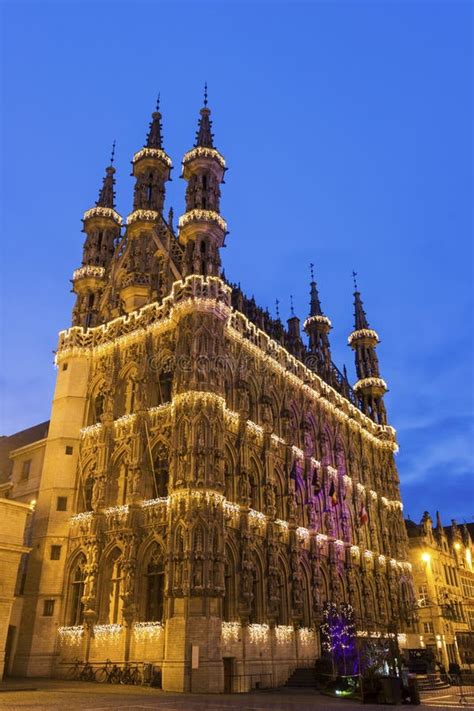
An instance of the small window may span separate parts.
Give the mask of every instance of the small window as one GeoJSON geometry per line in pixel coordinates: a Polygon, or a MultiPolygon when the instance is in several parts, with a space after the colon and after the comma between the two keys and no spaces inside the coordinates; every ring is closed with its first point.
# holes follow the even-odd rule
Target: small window
{"type": "Polygon", "coordinates": [[[68,369],[68,363],[64,363],[62,367],[62,370],[65,371],[68,369]]]}
{"type": "Polygon", "coordinates": [[[52,545],[51,548],[50,555],[50,559],[53,560],[60,560],[61,550],[61,545],[52,545]]]}
{"type": "Polygon", "coordinates": [[[48,600],[44,600],[43,611],[43,616],[53,616],[54,612],[55,602],[55,600],[47,599],[48,600]]]}
{"type": "Polygon", "coordinates": [[[21,480],[24,481],[28,480],[30,472],[31,464],[31,460],[27,460],[22,463],[22,467],[21,480]]]}
{"type": "Polygon", "coordinates": [[[66,511],[67,509],[67,497],[62,496],[58,496],[60,497],[57,497],[57,506],[56,510],[59,511],[66,511]]]}
{"type": "Polygon", "coordinates": [[[434,629],[433,624],[432,622],[425,622],[424,625],[424,633],[428,634],[432,634],[434,633],[434,629]]]}
{"type": "Polygon", "coordinates": [[[69,445],[65,447],[65,454],[68,455],[72,455],[73,453],[73,447],[69,445]]]}

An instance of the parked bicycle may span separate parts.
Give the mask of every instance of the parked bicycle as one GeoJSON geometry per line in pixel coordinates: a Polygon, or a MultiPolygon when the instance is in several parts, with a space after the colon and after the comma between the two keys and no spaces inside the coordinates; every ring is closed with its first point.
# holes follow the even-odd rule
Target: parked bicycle
{"type": "Polygon", "coordinates": [[[100,667],[96,670],[95,677],[96,681],[100,683],[119,683],[121,675],[121,669],[114,663],[109,659],[107,659],[104,666],[100,667]]]}
{"type": "Polygon", "coordinates": [[[95,681],[95,672],[93,668],[89,662],[83,662],[77,658],[72,662],[72,665],[66,676],[67,679],[83,681],[95,681]]]}
{"type": "Polygon", "coordinates": [[[138,685],[142,684],[142,675],[141,671],[137,665],[133,666],[126,664],[121,673],[120,683],[125,684],[138,685]]]}

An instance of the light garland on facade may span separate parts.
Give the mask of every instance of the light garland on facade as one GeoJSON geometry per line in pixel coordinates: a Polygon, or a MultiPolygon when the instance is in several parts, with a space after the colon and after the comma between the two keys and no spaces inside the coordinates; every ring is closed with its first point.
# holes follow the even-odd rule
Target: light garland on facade
{"type": "Polygon", "coordinates": [[[160,160],[167,165],[168,169],[172,167],[172,162],[170,157],[161,149],[145,147],[133,155],[132,163],[135,163],[144,158],[152,159],[156,159],[160,160]]]}
{"type": "Polygon", "coordinates": [[[374,330],[370,329],[360,329],[351,333],[348,338],[348,344],[351,345],[355,340],[362,339],[373,339],[379,342],[378,334],[374,330]]]}
{"type": "Polygon", "coordinates": [[[323,315],[315,315],[308,318],[304,321],[303,327],[305,331],[314,323],[322,324],[332,328],[332,324],[329,318],[323,315]]]}
{"type": "Polygon", "coordinates": [[[73,273],[73,280],[75,281],[84,278],[92,277],[93,278],[102,278],[105,274],[105,268],[100,266],[92,265],[86,265],[76,269],[73,273]]]}
{"type": "Polygon", "coordinates": [[[303,527],[299,527],[296,529],[296,533],[299,538],[303,540],[308,539],[310,535],[310,533],[308,529],[303,527]]]}
{"type": "Polygon", "coordinates": [[[313,643],[315,640],[316,629],[312,628],[303,627],[298,629],[298,634],[300,639],[300,643],[304,646],[307,646],[313,643]]]}
{"type": "Polygon", "coordinates": [[[292,447],[292,451],[295,456],[298,460],[300,460],[304,459],[304,454],[303,450],[294,445],[292,447]]]}
{"type": "Polygon", "coordinates": [[[86,511],[88,512],[84,512],[76,513],[76,514],[72,516],[70,520],[72,524],[79,523],[83,523],[91,521],[93,517],[94,513],[93,511],[86,511]]]}
{"type": "Polygon", "coordinates": [[[260,525],[264,524],[266,521],[266,515],[262,512],[257,511],[253,509],[249,509],[249,517],[251,521],[260,525]]]}
{"type": "Polygon", "coordinates": [[[330,478],[331,477],[333,479],[337,479],[338,475],[338,470],[335,468],[329,465],[326,468],[326,470],[330,478]]]}
{"type": "Polygon", "coordinates": [[[124,628],[121,624],[103,624],[99,625],[95,625],[93,628],[93,632],[94,636],[98,642],[105,641],[110,641],[117,640],[121,634],[124,628]]]}
{"type": "Polygon", "coordinates": [[[380,388],[386,391],[388,390],[388,386],[382,378],[370,377],[359,380],[355,383],[353,387],[354,391],[356,391],[370,387],[380,388]]]}
{"type": "Polygon", "coordinates": [[[187,391],[176,395],[173,399],[173,406],[178,406],[182,404],[189,405],[201,402],[204,404],[214,404],[225,409],[225,398],[217,394],[210,391],[187,391]]]}
{"type": "Polygon", "coordinates": [[[76,626],[63,626],[59,627],[57,631],[59,638],[60,642],[68,646],[74,646],[79,644],[82,640],[84,633],[84,628],[81,624],[76,626]]]}
{"type": "Polygon", "coordinates": [[[122,223],[122,218],[114,209],[100,206],[97,206],[86,211],[83,216],[83,221],[97,217],[102,218],[110,218],[119,225],[123,224],[122,223]]]}
{"type": "Polygon", "coordinates": [[[162,622],[158,621],[150,621],[146,622],[135,622],[133,627],[134,635],[137,640],[143,640],[147,639],[154,640],[158,638],[162,634],[163,630],[163,626],[162,622]]]}
{"type": "Polygon", "coordinates": [[[161,214],[157,211],[153,210],[137,209],[139,210],[135,210],[129,214],[126,220],[126,224],[129,226],[139,221],[151,222],[155,222],[159,220],[161,214]]]}
{"type": "Polygon", "coordinates": [[[106,508],[104,512],[107,517],[119,515],[121,517],[125,517],[129,512],[129,505],[127,504],[111,507],[106,508]]]}
{"type": "Polygon", "coordinates": [[[197,209],[193,209],[180,216],[178,223],[179,228],[183,228],[190,223],[197,222],[202,222],[215,223],[223,232],[227,233],[227,223],[218,213],[212,210],[197,209]]]}
{"type": "Polygon", "coordinates": [[[241,630],[241,622],[222,622],[222,638],[224,642],[235,642],[239,641],[239,637],[241,630]]]}
{"type": "MultiPolygon", "coordinates": [[[[180,501],[195,501],[212,505],[221,505],[226,513],[233,518],[243,512],[240,504],[227,500],[224,495],[211,489],[201,490],[177,489],[167,497],[160,497],[142,501],[140,505],[144,510],[155,507],[165,507],[180,501]]],[[[312,529],[300,526],[295,529],[297,537],[300,541],[308,541],[311,535],[315,535],[317,544],[321,546],[325,543],[331,542],[339,548],[349,547],[353,556],[360,556],[360,546],[331,537],[323,533],[317,533],[312,529]]],[[[264,528],[271,519],[263,512],[250,508],[248,514],[251,524],[264,528]]],[[[106,508],[104,512],[107,517],[117,516],[125,518],[129,512],[129,504],[106,508]]],[[[89,522],[95,516],[93,511],[77,513],[70,518],[71,524],[89,522]]],[[[392,558],[390,562],[391,566],[411,571],[411,564],[407,561],[398,561],[392,558]]],[[[381,563],[386,561],[386,556],[369,550],[364,550],[364,555],[367,560],[372,560],[376,555],[381,563]]],[[[287,533],[290,527],[289,522],[281,519],[276,519],[272,522],[287,533]]]]}
{"type": "Polygon", "coordinates": [[[148,508],[156,506],[167,506],[169,502],[169,497],[160,497],[152,499],[146,500],[141,503],[141,507],[144,508],[148,508]]]}
{"type": "Polygon", "coordinates": [[[183,167],[188,163],[193,160],[197,158],[208,158],[215,159],[219,163],[222,168],[226,167],[225,159],[223,157],[216,149],[202,146],[198,146],[185,153],[182,160],[183,167]]]}
{"type": "Polygon", "coordinates": [[[241,509],[240,510],[240,505],[232,502],[226,501],[224,503],[224,510],[231,516],[239,514],[241,509]]]}
{"type": "Polygon", "coordinates": [[[285,644],[291,642],[294,632],[293,626],[279,625],[275,627],[275,634],[276,640],[278,644],[285,644]]]}
{"type": "MultiPolygon", "coordinates": [[[[240,342],[310,396],[321,400],[322,406],[338,419],[347,423],[349,427],[359,429],[374,445],[394,451],[398,451],[398,446],[393,440],[396,431],[391,427],[378,425],[369,418],[282,347],[261,331],[241,313],[233,311],[225,330],[231,338],[240,342]],[[256,346],[242,334],[252,332],[256,341],[268,344],[265,349],[256,346]],[[287,362],[287,368],[278,363],[278,358],[287,362]],[[238,326],[240,321],[243,325],[241,334],[238,326]],[[326,399],[329,395],[335,404],[326,399]],[[381,440],[379,434],[386,435],[381,440]],[[326,396],[321,399],[321,392],[326,396]]],[[[118,344],[120,336],[117,332],[117,325],[135,322],[137,326],[142,317],[147,321],[146,328],[136,329],[141,333],[135,333],[132,339],[130,333],[126,333],[125,340],[132,340],[145,336],[147,332],[163,327],[163,318],[168,315],[166,327],[175,327],[169,313],[183,294],[183,280],[172,284],[171,294],[164,298],[161,305],[154,303],[143,307],[137,311],[86,331],[79,326],[60,333],[60,341],[55,363],[73,354],[90,354],[91,350],[98,352],[98,346],[112,347],[108,344],[94,342],[97,332],[106,335],[108,331],[112,334],[113,344],[118,344]],[[82,337],[84,342],[82,346],[67,346],[68,341],[80,341],[82,337]],[[147,314],[153,314],[152,324],[147,314]]],[[[197,275],[189,275],[184,281],[184,288],[189,283],[200,279],[204,290],[211,287],[211,279],[216,283],[219,294],[215,293],[213,297],[216,302],[224,296],[226,303],[230,303],[231,288],[226,285],[217,277],[201,277],[197,275]]],[[[187,299],[196,301],[195,295],[186,294],[187,299]]],[[[188,219],[192,212],[182,215],[182,220],[188,219]]],[[[213,211],[197,211],[203,213],[213,211]]]]}
{"type": "Polygon", "coordinates": [[[346,422],[350,427],[358,429],[377,446],[388,448],[392,451],[398,451],[398,446],[393,439],[395,435],[394,427],[378,425],[365,415],[318,376],[267,335],[259,329],[240,312],[233,311],[230,322],[226,327],[230,337],[244,345],[250,351],[313,398],[321,398],[320,393],[331,397],[336,402],[337,406],[324,398],[320,399],[322,406],[338,418],[346,422]],[[266,348],[255,345],[249,338],[266,344],[266,348]],[[388,435],[390,439],[377,437],[375,433],[388,435]],[[286,368],[276,359],[287,360],[286,368]],[[306,383],[310,383],[317,386],[319,393],[306,383]],[[289,371],[290,367],[296,372],[301,371],[299,376],[289,371]],[[243,322],[240,330],[239,321],[243,322]],[[267,351],[272,351],[270,356],[267,351]]]}
{"type": "Polygon", "coordinates": [[[269,624],[249,624],[248,627],[250,642],[253,643],[264,642],[267,640],[269,631],[269,624]]]}
{"type": "Polygon", "coordinates": [[[375,500],[378,498],[377,492],[376,492],[373,490],[369,490],[369,494],[372,499],[375,500]]]}

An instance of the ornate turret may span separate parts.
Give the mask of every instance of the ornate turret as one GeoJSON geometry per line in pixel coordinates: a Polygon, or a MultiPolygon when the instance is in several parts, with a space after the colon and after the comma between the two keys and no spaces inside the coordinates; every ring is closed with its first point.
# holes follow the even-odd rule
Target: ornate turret
{"type": "Polygon", "coordinates": [[[328,334],[332,327],[330,320],[322,311],[321,305],[316,283],[314,279],[314,265],[310,264],[311,273],[310,296],[310,313],[304,324],[304,328],[309,338],[309,346],[310,358],[308,361],[308,366],[326,380],[329,380],[331,369],[331,354],[328,334]]]}
{"type": "Polygon", "coordinates": [[[130,215],[129,221],[136,211],[151,211],[161,213],[163,210],[165,194],[165,184],[170,178],[172,163],[170,158],[162,148],[162,135],[161,114],[159,110],[159,97],[157,107],[152,116],[145,146],[134,155],[132,163],[133,167],[133,174],[136,180],[134,191],[134,212],[130,215]]]}
{"type": "Polygon", "coordinates": [[[84,244],[82,266],[73,273],[73,290],[77,295],[76,303],[73,312],[73,325],[80,325],[86,327],[97,325],[98,310],[100,295],[104,287],[106,273],[113,256],[115,245],[120,236],[122,217],[115,211],[114,192],[115,180],[114,175],[116,170],[113,166],[115,147],[115,141],[112,150],[110,165],[106,168],[106,172],[96,205],[84,213],[83,221],[86,238],[84,244]]]}
{"type": "Polygon", "coordinates": [[[200,112],[200,117],[195,146],[184,155],[182,163],[183,171],[182,177],[187,181],[186,198],[186,212],[179,218],[179,242],[185,248],[184,263],[184,275],[195,273],[218,276],[220,272],[220,258],[219,249],[223,246],[227,228],[226,223],[220,215],[220,188],[226,168],[224,157],[213,147],[213,136],[211,129],[210,111],[207,105],[207,84],[204,95],[204,105],[200,112]]]}
{"type": "Polygon", "coordinates": [[[121,265],[121,281],[119,288],[121,307],[127,313],[141,307],[159,295],[159,276],[156,270],[158,266],[153,258],[160,244],[160,236],[168,231],[163,215],[165,192],[165,184],[170,178],[172,163],[170,158],[163,149],[161,118],[159,99],[150,124],[145,146],[134,155],[132,162],[135,179],[133,210],[128,217],[123,259],[121,265]]]}
{"type": "Polygon", "coordinates": [[[357,288],[354,272],[354,281],[355,329],[350,335],[348,341],[355,354],[356,371],[358,380],[353,387],[360,399],[362,411],[377,423],[386,425],[386,412],[383,397],[388,388],[384,381],[380,376],[378,359],[375,348],[380,341],[376,332],[370,329],[363,306],[360,293],[357,288]]]}
{"type": "Polygon", "coordinates": [[[293,355],[299,359],[301,359],[304,351],[304,345],[301,338],[300,329],[300,319],[294,314],[293,301],[293,297],[290,297],[291,303],[291,317],[287,320],[288,328],[288,333],[286,339],[286,344],[288,349],[293,355]]]}

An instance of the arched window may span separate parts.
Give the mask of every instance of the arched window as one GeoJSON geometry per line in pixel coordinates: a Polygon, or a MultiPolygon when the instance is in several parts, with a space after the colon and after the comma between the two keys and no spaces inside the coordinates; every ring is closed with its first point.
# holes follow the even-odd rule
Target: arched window
{"type": "Polygon", "coordinates": [[[82,499],[79,503],[82,511],[92,511],[92,495],[93,491],[94,481],[93,477],[90,476],[86,478],[82,491],[83,495],[82,499]]]}
{"type": "Polygon", "coordinates": [[[162,549],[157,544],[153,548],[145,573],[146,581],[145,585],[146,591],[145,621],[159,621],[163,618],[164,600],[164,562],[162,549]]]}
{"type": "Polygon", "coordinates": [[[115,549],[109,558],[109,563],[107,567],[108,593],[107,605],[108,603],[106,618],[109,624],[114,624],[121,623],[123,602],[121,596],[124,576],[123,573],[121,550],[115,549]]]}
{"type": "Polygon", "coordinates": [[[70,585],[71,586],[70,595],[69,625],[73,626],[82,624],[83,620],[83,610],[84,608],[82,600],[84,594],[85,576],[85,567],[86,561],[85,556],[81,555],[77,561],[71,572],[70,585]]]}
{"type": "Polygon", "coordinates": [[[159,378],[158,385],[160,401],[160,404],[171,402],[172,397],[173,374],[171,368],[166,368],[161,371],[159,378]]]}

